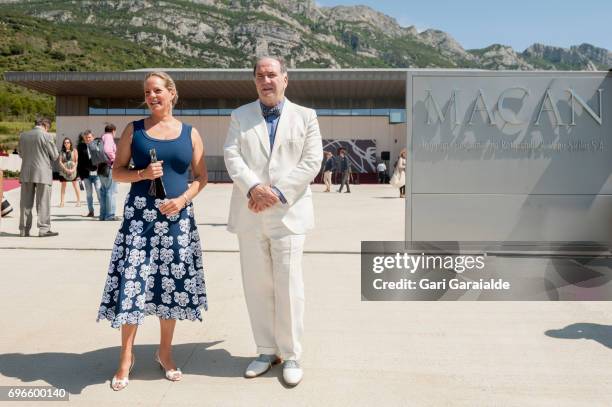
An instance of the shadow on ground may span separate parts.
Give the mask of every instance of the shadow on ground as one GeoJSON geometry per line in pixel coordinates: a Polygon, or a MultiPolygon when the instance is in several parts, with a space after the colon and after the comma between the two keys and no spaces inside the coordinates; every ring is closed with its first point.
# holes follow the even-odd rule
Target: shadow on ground
{"type": "Polygon", "coordinates": [[[608,348],[612,348],[612,326],[589,323],[574,323],[563,328],[548,330],[544,333],[549,337],[561,339],[589,339],[595,341],[608,348]]]}
{"type": "MultiPolygon", "coordinates": [[[[25,383],[42,380],[57,388],[63,388],[71,394],[79,394],[88,386],[109,382],[116,369],[121,347],[110,347],[83,353],[55,353],[51,352],[31,354],[11,353],[0,355],[0,375],[16,378],[25,383]]],[[[210,349],[223,341],[213,341],[215,342],[178,344],[173,346],[173,355],[177,364],[185,374],[218,377],[243,377],[244,369],[253,358],[232,356],[226,349],[210,349]]],[[[129,380],[163,380],[163,374],[153,359],[158,345],[134,345],[135,361],[134,367],[129,380]]]]}

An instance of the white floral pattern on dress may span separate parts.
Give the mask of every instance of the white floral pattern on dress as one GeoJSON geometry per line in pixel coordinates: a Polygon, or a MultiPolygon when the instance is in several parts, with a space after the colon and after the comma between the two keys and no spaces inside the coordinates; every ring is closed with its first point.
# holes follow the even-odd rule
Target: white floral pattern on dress
{"type": "Polygon", "coordinates": [[[143,217],[147,222],[151,222],[157,219],[157,211],[155,210],[146,210],[146,208],[143,212],[143,217]]]}
{"type": "Polygon", "coordinates": [[[136,235],[142,233],[143,229],[143,221],[131,220],[129,228],[129,232],[133,235],[136,235]]]}
{"type": "Polygon", "coordinates": [[[119,328],[124,324],[142,324],[146,315],[155,315],[163,319],[175,319],[202,320],[202,309],[207,310],[207,301],[201,257],[200,239],[195,222],[192,203],[175,216],[168,217],[161,214],[158,209],[164,200],[155,200],[150,197],[127,197],[124,210],[124,221],[114,241],[109,268],[98,313],[98,320],[106,319],[110,321],[112,327],[119,328]]]}
{"type": "Polygon", "coordinates": [[[135,211],[133,207],[126,206],[124,210],[124,218],[128,220],[133,218],[135,211]]]}
{"type": "Polygon", "coordinates": [[[166,249],[172,246],[174,241],[174,238],[171,236],[162,236],[161,239],[161,245],[166,249]]]}
{"type": "Polygon", "coordinates": [[[175,279],[182,279],[186,272],[184,263],[180,263],[178,264],[171,264],[171,272],[175,279]]]}
{"type": "Polygon", "coordinates": [[[136,196],[134,200],[134,207],[138,209],[143,209],[147,204],[147,198],[145,197],[140,197],[136,196]]]}
{"type": "Polygon", "coordinates": [[[165,222],[155,222],[154,230],[155,234],[162,235],[166,235],[169,231],[169,227],[168,222],[167,222],[163,221],[165,222]]]}

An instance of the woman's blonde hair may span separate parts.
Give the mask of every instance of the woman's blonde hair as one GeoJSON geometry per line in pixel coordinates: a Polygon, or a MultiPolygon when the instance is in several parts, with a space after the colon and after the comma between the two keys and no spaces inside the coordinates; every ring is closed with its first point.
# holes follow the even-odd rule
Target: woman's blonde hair
{"type": "Polygon", "coordinates": [[[164,81],[164,85],[168,90],[173,91],[175,94],[172,100],[173,107],[175,106],[178,100],[178,91],[175,84],[174,80],[166,73],[162,71],[155,71],[147,74],[144,80],[143,84],[150,78],[154,76],[158,77],[164,81]]]}

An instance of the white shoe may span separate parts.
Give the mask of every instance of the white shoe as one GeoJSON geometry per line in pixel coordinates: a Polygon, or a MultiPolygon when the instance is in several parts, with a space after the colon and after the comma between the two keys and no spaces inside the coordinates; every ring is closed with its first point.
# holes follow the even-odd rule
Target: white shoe
{"type": "Polygon", "coordinates": [[[269,355],[261,354],[259,357],[251,362],[250,363],[247,368],[244,375],[247,378],[253,378],[261,375],[267,372],[272,366],[278,364],[282,360],[275,355],[269,355]]]}
{"type": "Polygon", "coordinates": [[[129,373],[131,373],[135,363],[135,358],[133,355],[131,364],[128,372],[128,376],[125,377],[120,379],[115,376],[114,375],[111,381],[111,388],[115,391],[119,391],[125,388],[129,383],[129,373]]]}
{"type": "Polygon", "coordinates": [[[300,383],[303,377],[303,371],[298,362],[294,360],[286,360],[283,365],[283,379],[286,384],[290,386],[295,386],[300,383]]]}
{"type": "Polygon", "coordinates": [[[167,370],[161,361],[159,357],[159,351],[156,351],[155,356],[155,361],[159,364],[161,369],[165,372],[165,376],[168,380],[173,381],[180,381],[182,378],[182,372],[180,368],[167,370]]]}

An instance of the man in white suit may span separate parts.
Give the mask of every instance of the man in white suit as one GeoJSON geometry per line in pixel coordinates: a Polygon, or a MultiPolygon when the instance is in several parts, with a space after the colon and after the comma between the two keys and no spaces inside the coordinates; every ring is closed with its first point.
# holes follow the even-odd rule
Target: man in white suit
{"type": "Polygon", "coordinates": [[[319,171],[322,159],[322,143],[316,114],[313,110],[291,103],[284,95],[288,82],[287,70],[283,61],[277,58],[265,57],[258,60],[254,69],[254,79],[259,99],[233,111],[224,150],[225,164],[234,183],[227,230],[238,235],[244,292],[259,357],[251,362],[245,372],[245,377],[251,378],[261,375],[283,359],[283,379],[287,385],[298,385],[303,375],[299,362],[302,350],[301,342],[303,330],[304,294],[302,271],[302,258],[305,233],[314,226],[314,218],[310,184],[319,171]]]}

